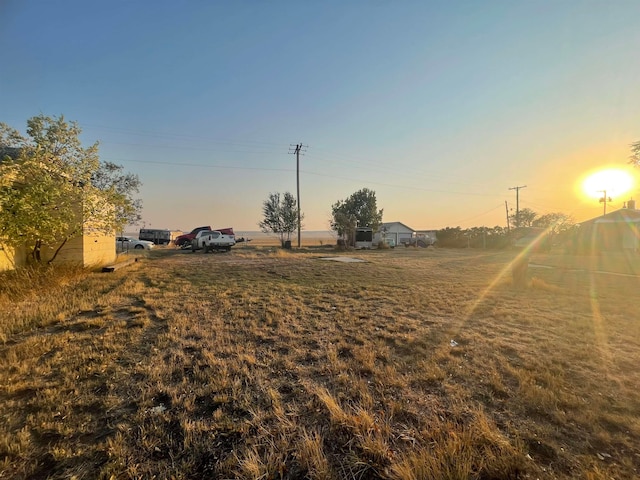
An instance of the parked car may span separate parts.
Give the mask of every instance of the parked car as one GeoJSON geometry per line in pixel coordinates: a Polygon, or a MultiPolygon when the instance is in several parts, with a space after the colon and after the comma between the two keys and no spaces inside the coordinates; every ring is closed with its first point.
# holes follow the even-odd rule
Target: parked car
{"type": "Polygon", "coordinates": [[[127,251],[133,249],[141,250],[142,249],[149,250],[154,247],[154,243],[149,241],[139,240],[133,237],[123,236],[120,237],[116,237],[116,247],[117,251],[127,251]]]}

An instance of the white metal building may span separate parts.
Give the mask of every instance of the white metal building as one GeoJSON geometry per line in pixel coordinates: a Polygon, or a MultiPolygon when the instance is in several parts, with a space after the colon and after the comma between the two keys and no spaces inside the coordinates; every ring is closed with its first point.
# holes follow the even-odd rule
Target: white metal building
{"type": "Polygon", "coordinates": [[[406,225],[400,222],[390,222],[386,223],[383,223],[374,235],[373,244],[376,245],[384,239],[390,239],[394,241],[395,245],[410,244],[415,233],[415,231],[406,225]]]}

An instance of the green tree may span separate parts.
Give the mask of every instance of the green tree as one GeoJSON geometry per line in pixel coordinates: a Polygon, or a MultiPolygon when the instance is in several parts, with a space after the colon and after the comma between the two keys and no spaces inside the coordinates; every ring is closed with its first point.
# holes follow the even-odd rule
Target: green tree
{"type": "Polygon", "coordinates": [[[537,216],[536,212],[528,208],[524,208],[519,210],[518,212],[510,216],[511,225],[515,227],[531,227],[534,221],[537,216]]]}
{"type": "Polygon", "coordinates": [[[355,241],[355,229],[358,227],[369,227],[376,231],[382,223],[383,209],[378,210],[375,191],[364,188],[353,194],[345,200],[340,200],[332,205],[332,209],[331,228],[350,245],[353,245],[355,241]]]}
{"type": "Polygon", "coordinates": [[[140,218],[141,201],[132,198],[141,184],[137,176],[122,173],[122,167],[109,163],[100,163],[97,143],[85,148],[78,139],[81,131],[77,123],[65,121],[64,117],[49,117],[40,115],[27,120],[27,136],[23,137],[19,132],[6,124],[0,123],[0,150],[3,154],[0,164],[0,241],[4,244],[16,248],[26,244],[31,250],[31,257],[41,263],[41,250],[44,245],[56,249],[50,263],[67,241],[88,231],[109,234],[140,218]]]}
{"type": "MultiPolygon", "coordinates": [[[[274,233],[280,237],[281,245],[284,246],[285,242],[291,239],[291,235],[296,232],[298,227],[297,202],[294,196],[289,192],[285,192],[281,198],[280,193],[271,193],[263,203],[263,220],[258,224],[262,232],[267,233],[274,233]]],[[[302,222],[304,215],[301,213],[300,217],[302,222]]]]}
{"type": "Polygon", "coordinates": [[[117,225],[121,226],[128,225],[135,225],[141,220],[142,200],[134,198],[135,193],[138,193],[141,183],[137,175],[124,172],[124,167],[110,162],[101,162],[97,171],[93,172],[91,179],[91,184],[96,188],[104,192],[108,192],[110,199],[110,204],[113,206],[117,225]]]}
{"type": "Polygon", "coordinates": [[[532,226],[546,228],[553,234],[559,234],[571,229],[572,229],[575,224],[575,220],[569,215],[558,212],[548,213],[534,219],[532,226]]]}
{"type": "Polygon", "coordinates": [[[357,225],[357,219],[354,214],[349,213],[346,208],[344,202],[340,201],[333,205],[331,227],[346,244],[354,244],[355,238],[355,233],[357,225]]]}
{"type": "Polygon", "coordinates": [[[464,231],[459,227],[446,227],[446,228],[438,230],[436,234],[438,245],[442,247],[448,247],[461,248],[467,246],[467,239],[466,230],[464,231]]]}

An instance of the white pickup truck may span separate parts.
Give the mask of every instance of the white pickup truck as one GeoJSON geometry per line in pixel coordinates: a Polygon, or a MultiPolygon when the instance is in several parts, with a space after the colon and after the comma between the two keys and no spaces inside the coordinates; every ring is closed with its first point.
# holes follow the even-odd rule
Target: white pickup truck
{"type": "Polygon", "coordinates": [[[206,253],[210,251],[216,251],[221,250],[226,251],[230,251],[231,247],[235,245],[235,236],[231,234],[226,234],[216,231],[203,230],[197,233],[196,237],[191,241],[191,248],[193,252],[202,249],[206,253]]]}

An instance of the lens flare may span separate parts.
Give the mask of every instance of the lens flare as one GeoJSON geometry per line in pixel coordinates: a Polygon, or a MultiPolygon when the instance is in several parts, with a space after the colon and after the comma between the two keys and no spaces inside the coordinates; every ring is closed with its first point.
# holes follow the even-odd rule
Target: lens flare
{"type": "Polygon", "coordinates": [[[633,183],[633,178],[631,174],[621,169],[605,169],[593,173],[586,177],[582,183],[582,187],[584,194],[591,198],[601,198],[606,194],[608,196],[621,195],[631,190],[633,183]]]}

